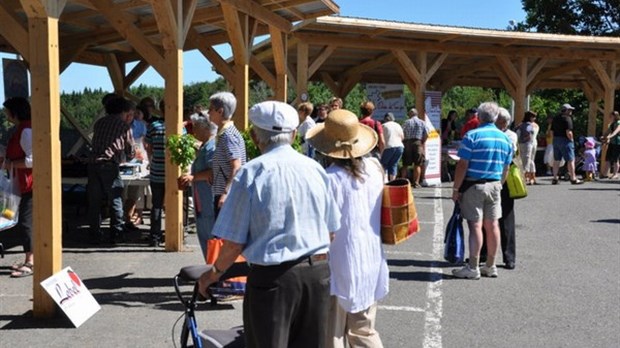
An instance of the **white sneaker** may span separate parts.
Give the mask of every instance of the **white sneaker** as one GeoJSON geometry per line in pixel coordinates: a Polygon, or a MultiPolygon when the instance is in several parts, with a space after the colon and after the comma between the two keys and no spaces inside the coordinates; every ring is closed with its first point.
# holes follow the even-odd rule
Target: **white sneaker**
{"type": "Polygon", "coordinates": [[[480,272],[482,276],[494,278],[498,277],[498,273],[496,265],[489,266],[483,265],[485,266],[480,267],[480,272]]]}
{"type": "Polygon", "coordinates": [[[481,274],[479,268],[471,269],[469,265],[467,265],[462,268],[457,270],[457,269],[452,270],[452,274],[456,277],[458,278],[473,279],[479,279],[481,274]]]}

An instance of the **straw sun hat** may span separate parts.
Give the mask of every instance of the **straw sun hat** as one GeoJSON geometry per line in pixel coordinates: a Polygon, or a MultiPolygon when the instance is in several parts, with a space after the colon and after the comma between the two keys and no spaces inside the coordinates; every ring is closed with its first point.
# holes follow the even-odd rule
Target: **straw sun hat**
{"type": "Polygon", "coordinates": [[[346,159],[360,157],[368,153],[377,145],[378,137],[375,131],[371,128],[359,122],[356,115],[349,111],[341,109],[330,112],[324,123],[320,123],[309,130],[306,135],[306,140],[319,152],[329,157],[342,159],[346,159]]]}

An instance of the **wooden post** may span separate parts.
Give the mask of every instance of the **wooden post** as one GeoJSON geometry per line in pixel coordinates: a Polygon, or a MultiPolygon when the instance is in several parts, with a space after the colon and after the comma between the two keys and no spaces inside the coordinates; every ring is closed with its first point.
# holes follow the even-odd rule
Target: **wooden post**
{"type": "MultiPolygon", "coordinates": [[[[183,114],[183,51],[179,48],[165,51],[165,59],[168,70],[165,75],[165,89],[164,93],[165,107],[165,117],[166,139],[175,134],[181,134],[182,130],[183,114]]],[[[165,246],[166,251],[178,251],[182,250],[183,244],[183,205],[182,201],[183,195],[183,191],[178,190],[176,180],[181,173],[180,168],[172,163],[170,159],[170,154],[166,150],[165,171],[166,175],[165,182],[165,205],[166,209],[165,228],[166,233],[165,246]]]]}
{"type": "Polygon", "coordinates": [[[60,157],[61,151],[59,137],[60,113],[59,65],[58,12],[55,18],[47,16],[45,6],[52,6],[44,1],[22,1],[28,18],[31,82],[33,157],[35,161],[33,168],[33,251],[36,258],[33,279],[33,312],[35,317],[50,317],[55,314],[56,304],[40,285],[41,281],[60,271],[62,267],[62,225],[61,178],[60,157]]]}
{"type": "Polygon", "coordinates": [[[287,74],[286,70],[287,58],[287,38],[285,34],[280,31],[277,27],[270,25],[269,28],[271,39],[274,63],[276,74],[276,80],[275,99],[283,102],[287,102],[287,74]]]}
{"type": "Polygon", "coordinates": [[[302,93],[307,95],[308,91],[308,44],[300,42],[297,45],[297,66],[296,83],[297,81],[296,89],[297,97],[296,102],[305,102],[301,99],[302,93]]]}

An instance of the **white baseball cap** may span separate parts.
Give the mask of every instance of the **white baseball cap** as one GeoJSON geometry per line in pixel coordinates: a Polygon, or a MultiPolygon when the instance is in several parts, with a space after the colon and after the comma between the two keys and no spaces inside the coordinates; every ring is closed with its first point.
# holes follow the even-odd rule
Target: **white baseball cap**
{"type": "Polygon", "coordinates": [[[564,110],[575,110],[575,108],[569,104],[567,103],[566,103],[562,105],[561,109],[564,110]]]}
{"type": "Polygon", "coordinates": [[[277,101],[266,101],[254,105],[249,111],[249,120],[253,126],[266,130],[284,133],[291,132],[295,130],[299,124],[299,117],[297,111],[291,105],[277,101]]]}

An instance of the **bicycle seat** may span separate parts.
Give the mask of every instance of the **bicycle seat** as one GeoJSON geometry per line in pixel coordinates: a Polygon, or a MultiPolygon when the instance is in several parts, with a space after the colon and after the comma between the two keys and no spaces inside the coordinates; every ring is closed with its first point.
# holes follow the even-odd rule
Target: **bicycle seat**
{"type": "Polygon", "coordinates": [[[186,266],[181,269],[178,274],[179,278],[185,281],[197,281],[203,273],[208,271],[212,269],[212,265],[208,265],[204,264],[205,265],[198,265],[186,266]]]}

